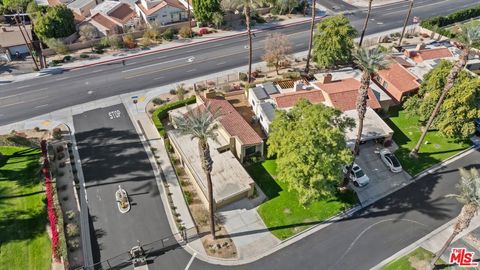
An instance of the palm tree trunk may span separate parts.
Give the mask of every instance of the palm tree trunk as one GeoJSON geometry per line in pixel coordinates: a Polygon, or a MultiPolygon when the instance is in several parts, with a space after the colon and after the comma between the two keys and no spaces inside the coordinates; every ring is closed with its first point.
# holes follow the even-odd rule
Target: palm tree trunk
{"type": "Polygon", "coordinates": [[[467,204],[462,207],[462,210],[458,216],[457,221],[454,227],[454,230],[451,235],[444,244],[440,251],[436,253],[430,264],[430,269],[434,269],[435,264],[441,256],[450,245],[456,236],[464,230],[469,227],[471,221],[475,215],[477,211],[477,207],[473,204],[467,204]]]}
{"type": "Polygon", "coordinates": [[[403,38],[405,33],[406,27],[408,24],[411,14],[413,8],[414,0],[412,0],[410,1],[409,10],[407,16],[405,19],[401,35],[397,46],[400,47],[402,43],[403,38]]]}
{"type": "Polygon", "coordinates": [[[357,136],[353,152],[354,157],[351,165],[347,168],[346,173],[344,176],[343,188],[347,186],[349,182],[349,176],[357,155],[358,155],[363,131],[364,121],[365,116],[367,107],[368,91],[370,83],[370,75],[365,71],[361,80],[361,86],[359,89],[358,93],[356,106],[359,120],[358,125],[357,136]]]}
{"type": "Polygon", "coordinates": [[[315,8],[316,4],[316,0],[313,0],[312,5],[312,17],[310,29],[309,43],[309,47],[307,57],[306,65],[305,69],[305,73],[309,74],[309,70],[310,64],[311,54],[313,42],[313,37],[315,21],[316,10],[315,8]]]}
{"type": "Polygon", "coordinates": [[[248,73],[248,83],[251,83],[252,81],[252,76],[251,78],[252,70],[252,60],[253,56],[252,43],[252,38],[250,20],[250,6],[247,4],[245,7],[245,12],[246,24],[249,41],[249,54],[248,73]]]}
{"type": "Polygon", "coordinates": [[[363,42],[364,36],[368,25],[369,19],[371,13],[371,9],[373,0],[369,0],[368,10],[366,19],[365,20],[363,28],[360,39],[359,43],[359,47],[361,47],[363,42]]]}
{"type": "Polygon", "coordinates": [[[210,231],[213,239],[216,239],[215,230],[215,222],[214,215],[215,209],[213,193],[213,187],[211,178],[211,174],[213,162],[210,155],[209,146],[207,142],[199,141],[199,145],[202,161],[202,166],[206,175],[207,181],[209,207],[210,223],[210,231]]]}
{"type": "Polygon", "coordinates": [[[441,107],[449,91],[454,85],[458,76],[461,71],[465,66],[468,59],[469,50],[468,48],[464,48],[461,53],[460,58],[454,65],[451,70],[447,78],[447,82],[439,99],[427,123],[424,128],[420,137],[416,145],[410,153],[410,157],[417,157],[421,146],[425,138],[428,131],[440,110],[441,107]]]}
{"type": "Polygon", "coordinates": [[[192,27],[191,25],[192,19],[190,5],[190,0],[185,0],[187,1],[188,16],[189,28],[189,32],[191,38],[192,36],[192,27]]]}

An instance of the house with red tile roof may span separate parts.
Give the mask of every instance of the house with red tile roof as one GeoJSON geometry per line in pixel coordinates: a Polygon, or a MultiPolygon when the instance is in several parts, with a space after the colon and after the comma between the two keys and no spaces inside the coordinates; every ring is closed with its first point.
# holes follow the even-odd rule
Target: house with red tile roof
{"type": "Polygon", "coordinates": [[[405,55],[407,56],[417,63],[429,60],[447,58],[453,57],[454,56],[448,47],[439,47],[437,48],[425,48],[418,50],[407,50],[405,51],[405,55]]]}
{"type": "MultiPolygon", "coordinates": [[[[221,149],[229,150],[242,162],[244,162],[246,158],[253,156],[263,157],[264,151],[264,141],[258,134],[234,107],[232,104],[222,97],[218,97],[215,92],[206,92],[202,95],[197,95],[197,108],[205,108],[205,104],[209,104],[212,113],[217,112],[221,115],[218,120],[218,134],[228,143],[221,149]]],[[[170,115],[171,119],[175,118],[170,115]]]]}
{"type": "Polygon", "coordinates": [[[91,10],[93,16],[88,19],[88,24],[89,23],[96,27],[102,34],[106,36],[112,34],[123,33],[125,28],[126,29],[133,27],[136,23],[136,13],[128,4],[116,1],[107,0],[101,3],[91,10]]]}
{"type": "Polygon", "coordinates": [[[188,9],[184,4],[185,1],[181,2],[180,0],[138,0],[135,4],[135,9],[139,17],[140,17],[148,24],[157,23],[155,24],[165,25],[177,22],[186,21],[188,18],[188,9]]]}
{"type": "Polygon", "coordinates": [[[416,92],[419,88],[420,84],[418,78],[411,73],[408,69],[398,62],[394,60],[387,69],[379,70],[373,80],[379,85],[393,98],[396,103],[400,103],[404,97],[416,92]]]}

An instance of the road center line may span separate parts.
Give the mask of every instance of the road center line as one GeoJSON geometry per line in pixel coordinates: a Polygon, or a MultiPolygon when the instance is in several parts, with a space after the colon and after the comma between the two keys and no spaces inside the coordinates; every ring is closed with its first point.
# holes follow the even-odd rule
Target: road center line
{"type": "Polygon", "coordinates": [[[6,99],[19,96],[31,93],[36,92],[42,91],[47,89],[49,88],[40,88],[42,89],[38,89],[30,91],[24,93],[20,93],[7,96],[3,97],[0,97],[0,100],[6,99]]]}
{"type": "Polygon", "coordinates": [[[17,89],[21,89],[33,86],[31,85],[24,85],[26,86],[22,86],[15,88],[17,89]]]}
{"type": "Polygon", "coordinates": [[[188,263],[186,267],[185,266],[185,270],[188,270],[191,265],[197,254],[195,251],[188,263]]]}
{"type": "Polygon", "coordinates": [[[48,106],[50,104],[45,104],[43,105],[39,105],[33,108],[40,108],[48,106]]]}

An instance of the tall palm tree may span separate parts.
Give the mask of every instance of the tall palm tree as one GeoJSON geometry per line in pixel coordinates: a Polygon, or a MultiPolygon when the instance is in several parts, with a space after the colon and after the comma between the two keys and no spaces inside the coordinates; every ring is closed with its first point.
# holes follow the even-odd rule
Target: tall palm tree
{"type": "Polygon", "coordinates": [[[431,270],[440,257],[450,245],[456,236],[468,227],[472,219],[476,214],[480,208],[480,174],[477,169],[473,168],[469,171],[461,167],[460,172],[461,177],[460,182],[457,187],[459,194],[451,194],[447,196],[456,198],[463,206],[460,213],[457,218],[457,221],[454,226],[454,230],[441,249],[432,260],[430,265],[431,270]]]}
{"type": "Polygon", "coordinates": [[[220,116],[217,112],[210,113],[212,112],[210,105],[208,103],[205,109],[198,108],[189,110],[184,117],[176,117],[174,121],[181,134],[188,135],[193,139],[197,139],[198,141],[199,152],[202,164],[202,167],[206,175],[208,188],[209,213],[210,215],[210,229],[213,239],[216,239],[215,231],[214,208],[213,188],[211,176],[213,161],[211,157],[208,141],[210,139],[216,140],[215,130],[217,129],[216,119],[220,116]]]}
{"type": "Polygon", "coordinates": [[[364,120],[367,108],[368,92],[372,76],[379,70],[386,69],[390,62],[386,60],[386,56],[379,48],[369,49],[358,47],[353,54],[355,63],[363,72],[357,98],[356,105],[359,120],[358,125],[357,136],[353,152],[354,156],[352,163],[348,169],[344,178],[345,179],[344,186],[348,185],[348,176],[355,160],[355,159],[359,152],[359,148],[361,141],[361,137],[363,130],[364,120]]]}
{"type": "Polygon", "coordinates": [[[309,43],[309,47],[307,56],[307,60],[305,69],[305,73],[309,73],[310,64],[311,54],[313,43],[313,38],[315,21],[316,11],[316,0],[313,0],[312,3],[311,10],[312,8],[312,15],[310,29],[309,43]]]}
{"type": "Polygon", "coordinates": [[[416,145],[410,153],[410,157],[417,157],[421,146],[425,138],[428,131],[440,110],[441,107],[449,91],[454,85],[460,73],[466,65],[473,44],[480,41],[480,27],[470,27],[462,29],[462,34],[460,38],[462,42],[462,50],[458,60],[455,63],[449,73],[446,79],[446,83],[437,103],[427,123],[424,128],[420,137],[416,145]]]}
{"type": "Polygon", "coordinates": [[[189,30],[189,37],[192,37],[192,25],[191,27],[192,19],[191,10],[190,1],[192,0],[186,0],[187,4],[188,14],[189,30]]]}
{"type": "Polygon", "coordinates": [[[252,81],[252,75],[251,77],[252,72],[253,50],[252,46],[253,44],[251,28],[251,12],[257,5],[261,5],[263,2],[263,0],[228,0],[225,2],[229,2],[228,6],[235,6],[238,8],[243,8],[243,12],[245,17],[245,21],[247,30],[248,40],[249,57],[248,68],[248,82],[251,83],[252,81]]]}
{"type": "Polygon", "coordinates": [[[397,46],[400,47],[402,43],[403,38],[405,33],[406,27],[408,24],[410,18],[414,3],[414,0],[410,0],[409,11],[408,9],[407,17],[405,19],[401,35],[397,46]]]}
{"type": "Polygon", "coordinates": [[[367,17],[366,17],[363,28],[360,39],[359,43],[359,47],[361,47],[363,42],[364,37],[368,24],[371,12],[372,4],[373,0],[369,0],[368,7],[367,17]]]}

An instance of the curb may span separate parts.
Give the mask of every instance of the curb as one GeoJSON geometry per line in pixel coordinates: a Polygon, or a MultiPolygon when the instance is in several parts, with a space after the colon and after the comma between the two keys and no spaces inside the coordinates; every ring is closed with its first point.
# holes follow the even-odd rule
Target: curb
{"type": "MultiPolygon", "coordinates": [[[[159,52],[170,51],[181,48],[186,48],[197,45],[210,43],[212,42],[225,40],[247,35],[247,31],[242,31],[242,32],[229,35],[222,37],[214,38],[207,40],[200,41],[188,44],[183,44],[176,46],[168,48],[163,48],[146,52],[141,53],[134,55],[122,57],[117,58],[98,62],[64,69],[66,71],[70,71],[84,68],[94,66],[100,65],[108,63],[117,62],[123,60],[133,59],[148,55],[159,53],[159,52]]],[[[300,21],[281,25],[271,26],[264,28],[252,30],[252,33],[260,33],[265,31],[272,30],[281,29],[293,26],[304,24],[311,21],[311,18],[300,21]]],[[[317,16],[315,20],[317,21],[323,19],[326,15],[322,16],[317,16]]]]}

